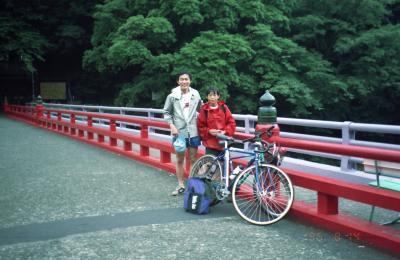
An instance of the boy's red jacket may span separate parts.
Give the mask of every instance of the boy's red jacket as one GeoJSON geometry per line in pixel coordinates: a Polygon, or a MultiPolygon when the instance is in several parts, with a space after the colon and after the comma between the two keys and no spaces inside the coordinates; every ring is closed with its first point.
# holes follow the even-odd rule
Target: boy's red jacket
{"type": "Polygon", "coordinates": [[[229,108],[225,104],[223,101],[218,101],[218,109],[210,109],[209,103],[205,103],[201,108],[197,119],[197,123],[199,134],[201,138],[203,145],[207,148],[219,150],[224,149],[219,144],[219,140],[214,136],[209,133],[209,130],[212,129],[224,130],[226,135],[233,136],[236,128],[236,123],[229,108]],[[224,111],[222,108],[223,105],[224,111]]]}

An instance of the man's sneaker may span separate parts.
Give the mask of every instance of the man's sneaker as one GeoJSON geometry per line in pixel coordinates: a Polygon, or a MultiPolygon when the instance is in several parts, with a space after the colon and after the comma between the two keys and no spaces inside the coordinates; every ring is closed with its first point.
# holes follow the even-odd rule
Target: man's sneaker
{"type": "Polygon", "coordinates": [[[176,196],[183,193],[185,190],[185,188],[183,187],[177,186],[177,188],[173,191],[171,195],[174,196],[176,196]]]}

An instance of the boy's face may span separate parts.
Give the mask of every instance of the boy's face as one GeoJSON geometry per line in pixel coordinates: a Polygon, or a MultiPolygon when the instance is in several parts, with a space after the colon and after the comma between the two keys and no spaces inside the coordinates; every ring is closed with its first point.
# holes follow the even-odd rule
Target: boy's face
{"type": "Polygon", "coordinates": [[[210,92],[207,96],[208,102],[213,105],[216,105],[219,100],[220,96],[216,93],[214,92],[210,92]]]}
{"type": "Polygon", "coordinates": [[[180,87],[182,92],[186,93],[188,91],[190,84],[190,78],[188,74],[183,74],[179,76],[178,81],[179,82],[177,82],[180,87]]]}

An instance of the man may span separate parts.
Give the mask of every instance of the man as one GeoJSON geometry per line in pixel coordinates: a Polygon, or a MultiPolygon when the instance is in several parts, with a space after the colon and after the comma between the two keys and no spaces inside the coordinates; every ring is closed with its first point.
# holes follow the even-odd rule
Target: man
{"type": "MultiPolygon", "coordinates": [[[[191,80],[190,73],[180,73],[178,77],[177,82],[179,86],[173,89],[166,99],[164,107],[164,118],[170,125],[171,134],[173,137],[173,143],[179,135],[184,136],[188,150],[190,163],[190,168],[196,160],[197,149],[200,144],[200,137],[198,136],[197,125],[197,114],[202,104],[202,102],[198,91],[190,87],[191,80]]],[[[185,153],[176,153],[176,174],[178,181],[178,187],[171,193],[174,196],[184,193],[184,161],[185,153]]]]}

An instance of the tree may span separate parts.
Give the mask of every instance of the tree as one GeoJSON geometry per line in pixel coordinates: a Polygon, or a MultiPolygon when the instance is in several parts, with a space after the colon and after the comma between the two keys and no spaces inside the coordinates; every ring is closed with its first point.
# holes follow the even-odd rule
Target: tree
{"type": "Polygon", "coordinates": [[[40,78],[35,82],[39,82],[42,79],[46,80],[55,78],[64,80],[74,87],[79,84],[76,82],[84,77],[80,75],[81,67],[81,59],[83,50],[88,48],[91,32],[91,11],[94,5],[98,1],[92,0],[78,0],[70,1],[62,0],[55,3],[47,0],[19,1],[2,0],[1,3],[2,8],[0,12],[0,63],[3,69],[2,73],[7,74],[7,68],[16,68],[13,70],[24,70],[29,72],[29,77],[34,74],[35,78],[40,78]]]}
{"type": "Polygon", "coordinates": [[[349,105],[354,112],[360,115],[359,120],[364,121],[379,120],[382,122],[400,122],[398,106],[398,101],[400,97],[400,61],[396,58],[400,53],[400,47],[398,43],[400,39],[400,25],[387,25],[379,28],[366,31],[354,37],[344,37],[339,40],[336,46],[337,53],[351,58],[340,64],[339,69],[340,73],[346,77],[346,81],[355,99],[353,99],[349,105]]]}
{"type": "Polygon", "coordinates": [[[160,1],[151,1],[147,4],[114,0],[99,5],[95,14],[95,28],[92,38],[93,48],[85,53],[84,66],[89,69],[117,74],[132,71],[132,78],[128,81],[117,82],[116,87],[121,89],[115,104],[122,105],[138,105],[151,102],[160,107],[175,80],[174,75],[181,71],[189,70],[193,75],[193,82],[202,93],[210,85],[215,85],[220,88],[224,98],[231,102],[235,112],[256,112],[259,97],[268,88],[277,93],[291,106],[287,111],[295,110],[295,115],[305,115],[311,107],[317,108],[323,105],[313,96],[313,90],[309,85],[313,78],[329,75],[333,78],[330,64],[324,61],[317,55],[297,45],[289,39],[277,36],[274,30],[287,30],[289,23],[288,14],[294,1],[201,1],[192,0],[160,1]],[[151,92],[159,92],[158,99],[152,100],[151,92]],[[233,97],[242,99],[242,103],[233,102],[233,97]]]}
{"type": "Polygon", "coordinates": [[[344,95],[333,92],[325,97],[342,97],[339,103],[331,104],[325,100],[325,111],[320,117],[334,120],[348,120],[368,122],[396,123],[400,122],[395,101],[398,97],[399,64],[396,58],[399,54],[399,48],[395,43],[398,39],[399,32],[398,25],[392,25],[398,21],[391,11],[398,9],[400,1],[387,0],[383,1],[373,0],[328,1],[320,1],[302,0],[294,11],[291,21],[291,37],[299,44],[306,48],[314,50],[322,55],[323,59],[332,63],[336,78],[341,80],[341,85],[346,91],[344,95]]]}
{"type": "Polygon", "coordinates": [[[49,46],[48,40],[33,25],[41,19],[39,15],[29,11],[33,8],[33,4],[27,4],[22,8],[16,8],[16,4],[11,1],[4,1],[0,4],[5,8],[0,11],[0,62],[8,62],[12,60],[16,60],[23,64],[25,69],[30,72],[34,72],[35,68],[33,62],[36,60],[43,60],[43,57],[45,48],[49,46]]]}
{"type": "Polygon", "coordinates": [[[379,113],[394,113],[395,105],[398,64],[389,56],[399,54],[396,44],[397,25],[398,18],[390,10],[397,10],[399,0],[355,0],[344,1],[300,0],[273,1],[219,0],[172,0],[133,1],[111,0],[96,6],[94,32],[91,39],[92,47],[85,52],[84,61],[85,68],[112,76],[115,81],[109,83],[116,95],[115,104],[135,106],[161,106],[165,97],[174,85],[176,74],[181,71],[191,71],[193,85],[203,93],[207,86],[214,85],[221,89],[222,95],[236,113],[256,113],[259,98],[267,88],[277,97],[279,114],[283,116],[310,117],[318,119],[339,120],[368,120],[367,96],[379,99],[380,109],[373,114],[385,123],[394,120],[379,113]],[[378,83],[384,78],[386,88],[378,83]],[[382,92],[388,96],[375,97],[382,92]]]}

